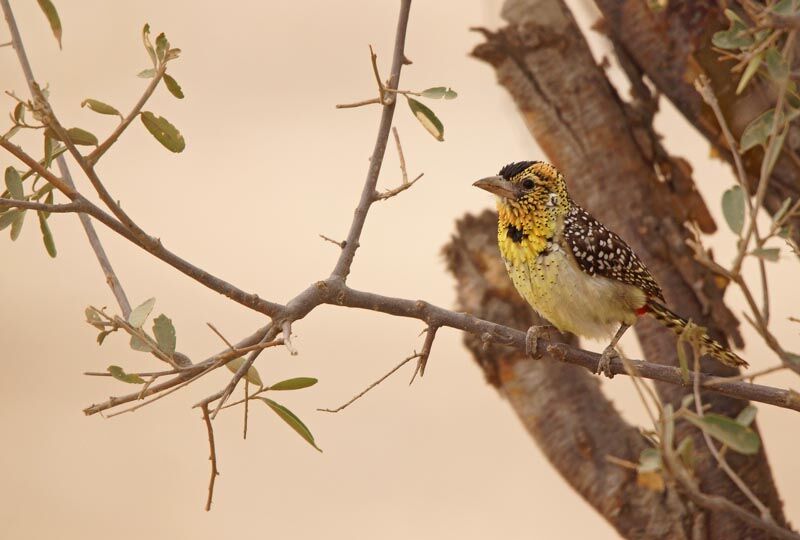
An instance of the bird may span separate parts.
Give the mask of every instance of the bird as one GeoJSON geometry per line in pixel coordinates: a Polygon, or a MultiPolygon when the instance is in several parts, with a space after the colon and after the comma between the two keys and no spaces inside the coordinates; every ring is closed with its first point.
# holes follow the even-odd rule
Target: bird
{"type": "MultiPolygon", "coordinates": [[[[640,317],[652,316],[680,337],[690,323],[666,307],[661,288],[641,260],[623,239],[593,217],[570,197],[564,175],[554,165],[541,161],[520,161],[503,166],[497,175],[477,180],[473,185],[494,194],[497,200],[498,220],[497,240],[500,253],[515,288],[536,311],[558,330],[593,339],[611,339],[601,356],[596,372],[612,378],[611,361],[618,356],[616,345],[627,329],[635,324],[640,317]]],[[[703,332],[696,339],[700,351],[729,366],[748,366],[744,360],[703,332]]],[[[534,355],[542,327],[531,327],[526,337],[528,353],[534,355]]]]}

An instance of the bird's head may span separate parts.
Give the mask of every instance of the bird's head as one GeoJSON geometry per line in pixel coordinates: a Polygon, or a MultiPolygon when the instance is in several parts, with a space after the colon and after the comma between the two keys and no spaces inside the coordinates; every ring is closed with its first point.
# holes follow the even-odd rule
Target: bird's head
{"type": "Polygon", "coordinates": [[[500,210],[509,210],[515,214],[535,212],[553,209],[557,214],[559,210],[568,208],[569,202],[564,176],[553,166],[545,162],[537,161],[523,161],[509,164],[503,167],[496,176],[487,177],[477,181],[473,185],[494,194],[498,197],[498,206],[500,210]]]}

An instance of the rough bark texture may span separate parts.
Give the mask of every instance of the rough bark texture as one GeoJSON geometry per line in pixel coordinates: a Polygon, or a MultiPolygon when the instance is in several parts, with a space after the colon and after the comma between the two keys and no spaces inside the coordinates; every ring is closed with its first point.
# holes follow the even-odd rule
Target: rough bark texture
{"type": "MultiPolygon", "coordinates": [[[[719,2],[715,0],[671,0],[663,11],[652,11],[645,0],[594,0],[606,18],[601,27],[613,42],[616,48],[624,53],[710,142],[726,160],[732,163],[732,157],[713,114],[693,87],[693,82],[701,73],[708,76],[726,119],[737,139],[751,120],[775,104],[774,92],[755,78],[741,96],[735,95],[739,75],[730,73],[731,62],[719,62],[719,54],[711,49],[711,37],[714,32],[729,27],[719,2]]],[[[795,127],[787,138],[786,147],[773,172],[763,206],[773,215],[788,196],[796,200],[800,194],[800,160],[795,153],[800,141],[800,134],[795,127]]],[[[763,152],[758,146],[744,154],[744,163],[753,184],[757,181],[763,152]]],[[[800,239],[800,217],[793,220],[795,239],[800,239]]]]}
{"type": "MultiPolygon", "coordinates": [[[[652,127],[642,125],[643,117],[630,115],[594,59],[568,8],[559,0],[507,1],[503,14],[509,25],[496,33],[485,32],[488,42],[478,46],[472,54],[494,66],[499,82],[510,92],[532,133],[549,158],[566,174],[572,197],[629,242],[661,284],[669,304],[682,315],[708,327],[717,338],[738,340],[734,318],[720,300],[719,291],[709,296],[706,288],[715,281],[702,266],[696,264],[685,243],[686,233],[683,225],[689,200],[699,216],[703,210],[693,189],[684,189],[691,178],[686,167],[682,167],[680,184],[659,177],[655,171],[660,168],[652,147],[652,127]]],[[[756,456],[729,455],[729,461],[782,525],[785,521],[764,450],[756,456]]],[[[680,425],[677,436],[693,435],[698,453],[697,475],[705,492],[723,495],[738,504],[749,507],[748,501],[716,466],[695,429],[680,425]]],[[[643,319],[635,327],[647,360],[677,365],[675,336],[653,320],[643,319]]],[[[709,538],[766,538],[761,532],[745,528],[728,515],[710,514],[705,527],[709,538]]],[[[734,417],[747,403],[719,396],[705,395],[704,400],[715,412],[734,417]]],[[[688,390],[658,383],[657,389],[663,401],[677,405],[688,390]]],[[[706,372],[728,375],[735,371],[711,361],[702,362],[706,372]]],[[[630,500],[619,500],[620,505],[630,504],[630,500]]],[[[680,168],[680,160],[669,161],[680,168]]]]}
{"type": "MultiPolygon", "coordinates": [[[[571,486],[594,507],[626,538],[686,539],[686,525],[692,521],[690,514],[672,489],[663,494],[638,486],[635,472],[606,461],[608,455],[636,462],[640,453],[647,445],[637,429],[624,421],[602,393],[597,378],[584,369],[546,358],[535,361],[516,350],[497,345],[485,346],[478,336],[466,335],[466,344],[486,373],[488,379],[507,399],[522,422],[549,460],[571,486]]],[[[457,223],[457,233],[445,250],[447,262],[458,283],[458,308],[486,319],[519,328],[542,323],[516,292],[501,261],[496,242],[496,213],[487,211],[477,217],[467,216],[457,223]]]]}

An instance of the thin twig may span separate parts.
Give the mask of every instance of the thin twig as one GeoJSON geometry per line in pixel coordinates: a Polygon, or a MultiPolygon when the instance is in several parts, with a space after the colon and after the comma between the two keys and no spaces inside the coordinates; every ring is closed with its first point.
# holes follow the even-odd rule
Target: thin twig
{"type": "Polygon", "coordinates": [[[713,387],[715,384],[740,380],[747,380],[752,382],[754,380],[758,377],[786,369],[788,365],[782,364],[775,366],[758,371],[752,372],[745,372],[734,376],[713,378],[705,382],[706,387],[713,387]]]}
{"type": "Polygon", "coordinates": [[[420,173],[419,175],[410,182],[404,183],[397,187],[380,193],[375,193],[375,201],[381,201],[389,199],[410,188],[420,179],[423,177],[424,173],[420,173]]]}
{"type": "MultiPolygon", "coordinates": [[[[395,108],[396,100],[388,100],[383,106],[380,123],[374,148],[370,159],[368,171],[358,206],[355,211],[346,242],[334,269],[332,275],[342,280],[346,280],[352,264],[370,205],[374,202],[374,193],[386,148],[395,108]]],[[[398,87],[404,56],[405,39],[411,4],[411,0],[402,0],[398,18],[390,77],[386,87],[393,89],[398,87]]],[[[377,82],[382,86],[379,76],[377,82]]]]}
{"type": "MultiPolygon", "coordinates": [[[[682,465],[680,459],[675,453],[673,446],[674,440],[670,437],[662,437],[661,444],[661,452],[663,463],[667,472],[675,479],[683,490],[695,504],[710,511],[723,512],[730,514],[749,526],[766,531],[774,537],[784,540],[800,540],[799,535],[774,523],[765,521],[758,516],[733,503],[723,496],[704,494],[699,488],[696,480],[682,465]]],[[[672,432],[663,426],[660,431],[667,433],[672,432]]]]}
{"type": "MultiPolygon", "coordinates": [[[[731,468],[725,459],[720,453],[710,436],[705,430],[701,430],[702,436],[710,452],[719,465],[730,479],[748,499],[759,512],[762,519],[766,522],[774,525],[775,523],[767,506],[763,504],[736,472],[731,468]]],[[[700,389],[700,355],[693,343],[694,355],[694,368],[695,378],[693,382],[693,387],[695,412],[702,419],[704,415],[701,390],[700,389]]]]}
{"type": "Polygon", "coordinates": [[[415,369],[409,382],[409,385],[413,383],[418,373],[422,378],[424,375],[426,366],[437,331],[439,327],[431,325],[424,330],[426,337],[421,351],[419,354],[418,361],[415,369]]]}
{"type": "Polygon", "coordinates": [[[346,241],[337,241],[333,239],[322,234],[319,234],[320,238],[321,238],[326,241],[338,246],[342,249],[346,248],[346,241]]]}
{"type": "Polygon", "coordinates": [[[247,438],[248,423],[249,409],[249,381],[245,380],[244,387],[244,408],[243,431],[243,440],[247,438]]]}
{"type": "Polygon", "coordinates": [[[371,45],[369,45],[370,57],[371,63],[376,80],[379,92],[379,102],[382,106],[386,104],[385,96],[385,92],[384,85],[380,76],[379,71],[377,64],[377,56],[374,51],[371,45]]]}
{"type": "Polygon", "coordinates": [[[80,203],[74,202],[63,204],[49,204],[32,201],[0,198],[0,208],[13,208],[30,209],[48,212],[49,213],[76,213],[80,212],[82,207],[80,203]]]}
{"type": "Polygon", "coordinates": [[[361,101],[352,103],[340,104],[336,104],[334,108],[340,109],[361,107],[362,106],[374,104],[382,104],[380,98],[373,98],[361,101]]]}
{"type": "Polygon", "coordinates": [[[202,408],[203,419],[207,429],[210,453],[209,458],[211,462],[211,470],[208,490],[208,494],[205,509],[206,511],[210,511],[212,503],[216,477],[219,473],[217,466],[217,460],[213,428],[207,405],[203,405],[202,408]]]}
{"type": "Polygon", "coordinates": [[[84,158],[94,167],[99,160],[119,138],[132,121],[138,117],[143,107],[150,98],[166,72],[167,64],[165,61],[156,71],[151,81],[140,98],[131,111],[121,122],[112,133],[89,154],[84,158]]]}
{"type": "Polygon", "coordinates": [[[208,322],[207,321],[207,326],[227,345],[229,349],[234,350],[235,348],[225,337],[212,323],[208,322]]]}
{"type": "Polygon", "coordinates": [[[335,409],[317,408],[318,411],[333,413],[339,412],[347,407],[362,397],[368,392],[377,386],[403,366],[411,360],[422,356],[418,353],[415,353],[406,358],[379,379],[371,384],[344,404],[335,409]]]}

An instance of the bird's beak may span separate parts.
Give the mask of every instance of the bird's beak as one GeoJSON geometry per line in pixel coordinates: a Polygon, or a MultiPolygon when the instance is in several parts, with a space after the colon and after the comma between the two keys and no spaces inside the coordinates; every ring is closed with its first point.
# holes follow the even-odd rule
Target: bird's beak
{"type": "Polygon", "coordinates": [[[512,183],[501,176],[493,176],[481,179],[473,183],[473,186],[483,189],[498,196],[508,198],[516,198],[516,195],[514,187],[512,183]]]}

